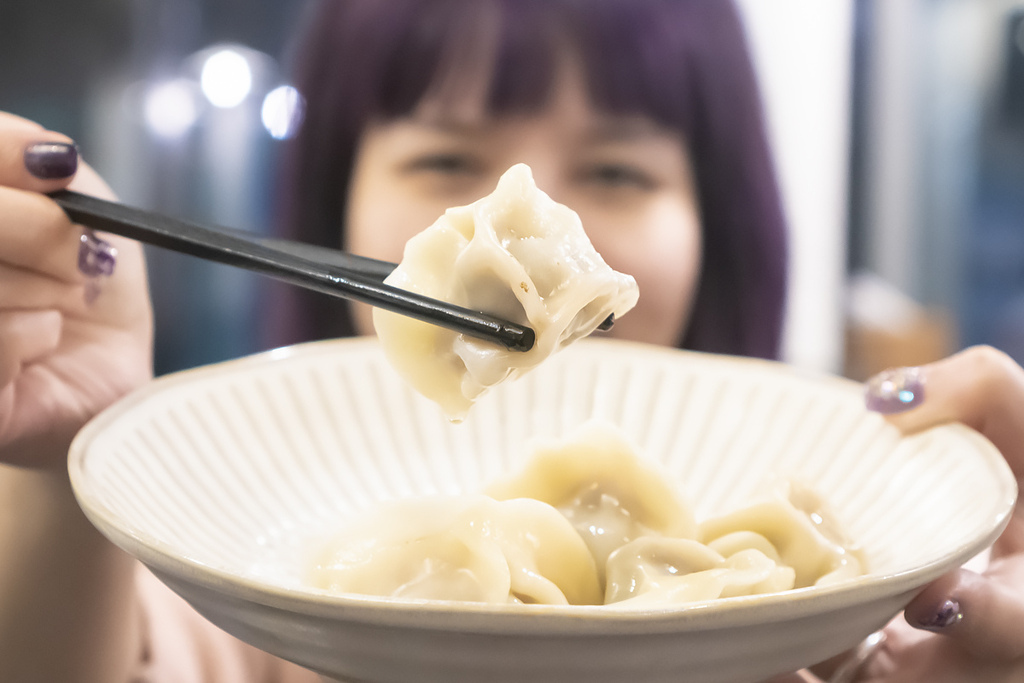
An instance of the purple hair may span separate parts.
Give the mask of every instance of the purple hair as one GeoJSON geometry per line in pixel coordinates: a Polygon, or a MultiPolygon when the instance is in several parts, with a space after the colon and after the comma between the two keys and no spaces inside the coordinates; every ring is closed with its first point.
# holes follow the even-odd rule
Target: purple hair
{"type": "MultiPolygon", "coordinates": [[[[411,112],[437,78],[449,50],[470,35],[481,11],[498,11],[497,58],[488,99],[489,110],[497,115],[534,110],[545,104],[561,47],[576,49],[587,72],[589,93],[595,106],[612,113],[641,113],[683,134],[694,167],[703,232],[703,266],[691,320],[680,346],[695,350],[770,358],[778,357],[785,294],[787,253],[784,221],[756,83],[740,17],[732,3],[721,0],[324,0],[315,6],[296,57],[296,84],[307,100],[305,123],[292,145],[286,164],[284,222],[289,237],[320,244],[344,247],[343,216],[356,145],[370,119],[399,117],[411,112]]],[[[320,295],[288,290],[290,321],[275,321],[279,343],[352,334],[351,320],[345,303],[320,295]]]]}

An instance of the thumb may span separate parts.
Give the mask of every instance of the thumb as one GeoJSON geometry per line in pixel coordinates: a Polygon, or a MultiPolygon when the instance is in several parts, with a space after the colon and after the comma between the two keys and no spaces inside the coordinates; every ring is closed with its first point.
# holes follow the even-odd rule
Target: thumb
{"type": "MultiPolygon", "coordinates": [[[[935,425],[957,421],[975,429],[989,439],[1000,451],[1021,487],[1024,483],[1024,370],[1005,353],[986,346],[975,346],[937,362],[918,369],[902,369],[894,374],[883,373],[869,382],[869,405],[889,414],[888,419],[905,433],[912,433],[935,425]],[[890,398],[894,393],[894,389],[909,389],[906,393],[915,398],[904,406],[890,398]]],[[[1024,553],[1024,510],[1019,503],[1013,517],[993,549],[996,557],[1024,553]]]]}
{"type": "MultiPolygon", "coordinates": [[[[1024,422],[1020,420],[1024,397],[1024,370],[1007,354],[989,346],[975,346],[919,369],[923,387],[919,385],[911,394],[918,399],[896,409],[890,406],[875,408],[889,414],[889,420],[907,434],[950,421],[959,421],[984,434],[1003,454],[1018,479],[1024,479],[1024,422]]],[[[874,382],[885,377],[885,372],[869,382],[869,389],[878,390],[874,382]]]]}
{"type": "Polygon", "coordinates": [[[954,570],[931,584],[908,604],[904,612],[905,619],[913,627],[941,634],[965,650],[981,658],[995,658],[1007,660],[1024,656],[1024,640],[1020,632],[1020,624],[1024,622],[1024,597],[1015,586],[1019,586],[1024,578],[1024,558],[1009,558],[1004,561],[994,563],[983,575],[964,569],[954,570]]]}

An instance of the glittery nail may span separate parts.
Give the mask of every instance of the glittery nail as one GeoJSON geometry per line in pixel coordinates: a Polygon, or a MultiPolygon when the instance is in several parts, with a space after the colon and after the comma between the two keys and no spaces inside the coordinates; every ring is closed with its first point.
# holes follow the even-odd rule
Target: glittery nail
{"type": "Polygon", "coordinates": [[[26,168],[31,174],[41,179],[57,179],[70,177],[76,172],[78,164],[78,152],[75,144],[59,142],[43,142],[32,144],[24,150],[23,161],[26,168]]]}
{"type": "Polygon", "coordinates": [[[117,250],[110,243],[96,237],[92,232],[87,230],[82,234],[78,258],[78,269],[88,277],[107,277],[113,274],[116,264],[117,250]]]}
{"type": "Polygon", "coordinates": [[[955,600],[947,599],[929,616],[919,621],[918,625],[920,628],[931,631],[940,631],[945,629],[962,620],[963,616],[959,603],[955,600]]]}
{"type": "Polygon", "coordinates": [[[867,381],[865,399],[866,407],[870,410],[885,414],[898,413],[915,407],[924,402],[924,375],[918,367],[904,367],[883,371],[867,381]]]}

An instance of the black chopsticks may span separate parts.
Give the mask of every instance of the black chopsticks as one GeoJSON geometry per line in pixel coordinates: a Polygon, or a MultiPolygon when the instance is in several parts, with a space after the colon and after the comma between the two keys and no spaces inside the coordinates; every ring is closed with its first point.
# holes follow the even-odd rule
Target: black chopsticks
{"type": "Polygon", "coordinates": [[[382,280],[395,268],[394,264],[308,244],[263,238],[240,231],[209,228],[113,202],[62,189],[50,195],[73,221],[94,229],[119,235],[159,247],[217,262],[246,269],[319,292],[366,303],[478,338],[498,343],[513,351],[529,351],[535,342],[535,333],[531,328],[384,284],[382,280]]]}

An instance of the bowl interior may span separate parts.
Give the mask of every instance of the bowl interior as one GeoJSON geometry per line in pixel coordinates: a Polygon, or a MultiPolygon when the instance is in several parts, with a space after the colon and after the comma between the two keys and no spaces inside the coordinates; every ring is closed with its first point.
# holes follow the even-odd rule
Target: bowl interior
{"type": "Polygon", "coordinates": [[[144,545],[240,576],[278,566],[277,580],[296,578],[281,563],[312,536],[338,527],[346,518],[378,501],[414,495],[473,491],[519,466],[533,437],[561,435],[592,417],[617,424],[638,446],[643,456],[663,463],[701,519],[745,504],[772,480],[790,478],[808,483],[824,495],[851,536],[866,548],[873,574],[893,573],[937,560],[974,540],[1012,494],[1001,457],[975,433],[953,425],[904,439],[880,417],[863,410],[860,385],[839,379],[799,373],[777,364],[671,351],[606,341],[581,343],[535,372],[486,396],[462,424],[449,424],[434,405],[409,391],[390,369],[373,341],[361,340],[308,345],[170,376],[124,402],[89,426],[75,444],[72,465],[77,492],[87,510],[144,545]]]}
{"type": "MultiPolygon", "coordinates": [[[[823,495],[845,530],[866,550],[870,574],[862,580],[830,589],[832,603],[803,599],[803,613],[906,593],[985,548],[1001,531],[1016,498],[1016,484],[999,452],[979,434],[957,424],[905,438],[879,416],[864,410],[860,384],[796,370],[777,363],[706,355],[605,340],[581,341],[525,377],[485,395],[462,425],[447,422],[436,406],[410,391],[394,373],[373,340],[339,340],[303,345],[162,378],[112,407],[85,427],[73,444],[69,464],[73,486],[86,515],[112,540],[179,585],[202,585],[205,596],[232,592],[250,603],[277,604],[334,618],[322,606],[382,605],[359,597],[325,595],[303,584],[304,558],[311,542],[378,501],[425,494],[470,492],[519,467],[533,438],[562,435],[591,418],[612,422],[637,444],[642,455],[663,464],[700,519],[746,504],[767,485],[780,479],[800,479],[823,495]]],[[[763,601],[732,599],[694,613],[678,608],[679,628],[698,630],[720,610],[731,614],[720,626],[754,618],[769,622],[785,611],[756,611],[763,601]]],[[[566,607],[589,619],[637,624],[633,616],[566,607]]],[[[424,628],[457,623],[460,610],[447,609],[435,620],[407,622],[424,628]]],[[[562,625],[566,632],[586,632],[583,618],[562,625]]],[[[795,601],[774,597],[776,608],[795,601]]],[[[466,629],[486,623],[476,618],[466,629]]]]}

